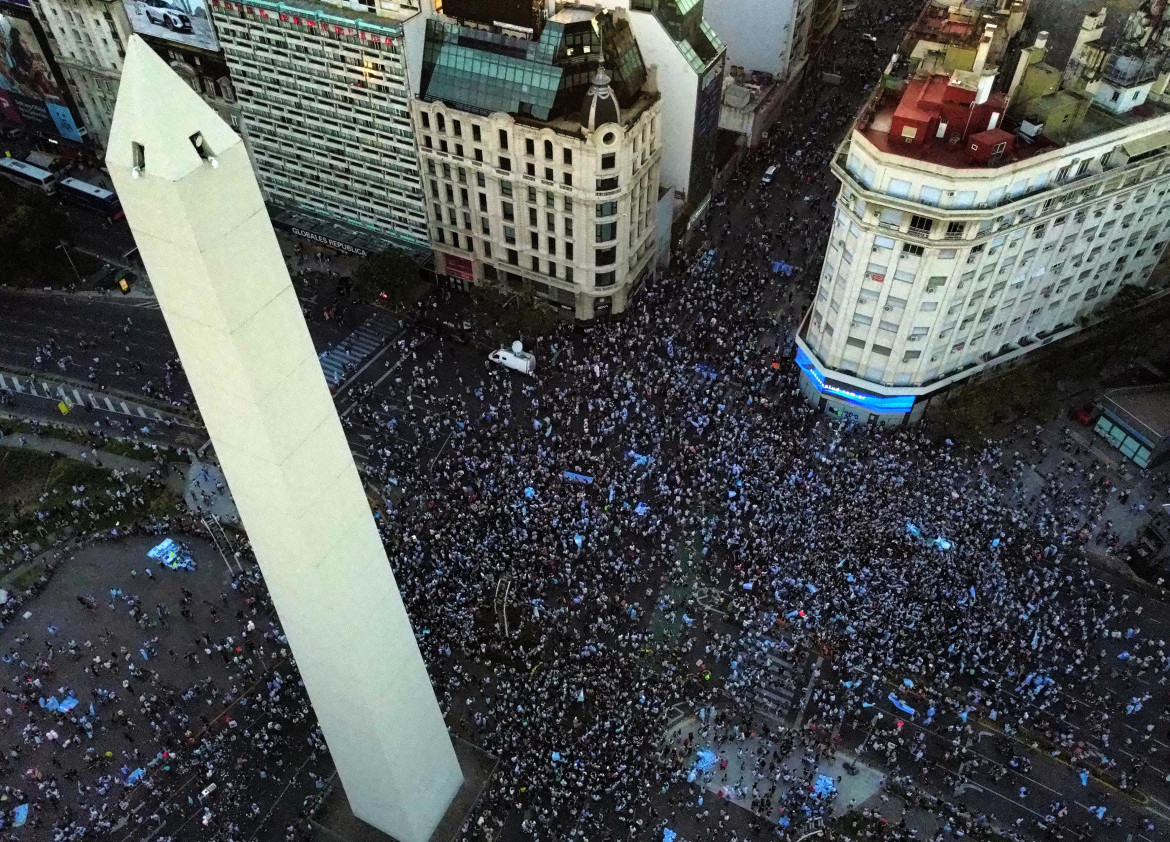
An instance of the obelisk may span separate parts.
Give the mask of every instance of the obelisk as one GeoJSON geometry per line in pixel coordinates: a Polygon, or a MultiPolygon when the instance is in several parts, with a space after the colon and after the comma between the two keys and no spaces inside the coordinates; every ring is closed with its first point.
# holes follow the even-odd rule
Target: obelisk
{"type": "Polygon", "coordinates": [[[462,783],[462,773],[314,349],[244,145],[227,124],[136,35],[125,58],[106,161],[168,327],[257,558],[355,816],[402,842],[427,842],[462,783]]]}

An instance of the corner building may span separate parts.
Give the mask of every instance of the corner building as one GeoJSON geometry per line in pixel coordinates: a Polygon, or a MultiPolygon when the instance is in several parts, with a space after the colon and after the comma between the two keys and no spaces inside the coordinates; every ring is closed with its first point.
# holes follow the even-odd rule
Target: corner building
{"type": "MultiPolygon", "coordinates": [[[[988,4],[985,12],[976,4],[948,8],[928,4],[831,164],[841,186],[818,287],[796,341],[804,394],[827,411],[885,423],[912,421],[956,384],[1069,335],[1100,317],[1105,307],[1125,288],[1137,299],[1165,283],[1150,279],[1170,236],[1170,112],[1146,97],[1157,62],[1145,74],[1110,75],[1112,64],[1105,55],[1094,70],[1066,75],[1048,65],[1046,32],[1012,62],[1005,45],[1023,23],[1021,4],[988,4]],[[1004,74],[996,74],[1000,60],[1010,62],[1004,74]]],[[[1138,35],[1135,42],[1111,45],[1112,55],[1130,54],[1152,39],[1138,35]]]]}
{"type": "Polygon", "coordinates": [[[428,20],[419,96],[412,104],[438,273],[461,285],[484,282],[515,288],[531,283],[537,294],[579,319],[621,313],[654,268],[662,233],[658,230],[659,169],[662,152],[660,104],[624,13],[570,6],[545,19],[539,12],[513,25],[474,20],[469,8],[460,22],[447,17],[428,20]],[[527,23],[523,34],[508,28],[527,23]]]}
{"type": "MultiPolygon", "coordinates": [[[[393,245],[420,250],[428,247],[428,232],[410,116],[410,88],[406,66],[406,18],[418,16],[412,3],[383,2],[374,14],[373,3],[323,4],[313,2],[277,3],[266,0],[210,0],[216,29],[229,67],[266,201],[281,211],[291,211],[329,225],[339,223],[362,234],[370,251],[393,245]]],[[[299,222],[311,230],[313,222],[299,222]]]]}

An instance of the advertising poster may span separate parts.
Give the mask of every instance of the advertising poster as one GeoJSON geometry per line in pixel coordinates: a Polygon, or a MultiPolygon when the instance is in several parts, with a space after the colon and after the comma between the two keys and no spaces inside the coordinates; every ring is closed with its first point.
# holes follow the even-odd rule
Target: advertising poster
{"type": "Polygon", "coordinates": [[[9,122],[26,125],[37,131],[56,134],[71,141],[82,142],[82,136],[39,42],[31,21],[0,12],[0,115],[9,122]]]}
{"type": "Polygon", "coordinates": [[[219,46],[207,7],[206,0],[123,0],[123,5],[132,27],[137,33],[162,39],[209,51],[219,51],[219,46]]]}

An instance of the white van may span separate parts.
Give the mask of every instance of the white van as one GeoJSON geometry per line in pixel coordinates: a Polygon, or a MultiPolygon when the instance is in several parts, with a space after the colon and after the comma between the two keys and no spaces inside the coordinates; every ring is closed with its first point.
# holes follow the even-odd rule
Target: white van
{"type": "Polygon", "coordinates": [[[519,342],[514,342],[511,350],[502,348],[492,352],[489,356],[489,360],[509,368],[531,376],[535,374],[536,360],[533,354],[523,351],[522,346],[519,342]]]}
{"type": "Polygon", "coordinates": [[[762,177],[762,183],[766,185],[772,182],[778,167],[776,164],[769,166],[762,177]]]}

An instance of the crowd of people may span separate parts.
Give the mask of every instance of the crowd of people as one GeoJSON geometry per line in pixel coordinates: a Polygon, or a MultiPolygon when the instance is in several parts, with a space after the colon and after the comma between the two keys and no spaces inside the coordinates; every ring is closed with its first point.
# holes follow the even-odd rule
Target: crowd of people
{"type": "MultiPolygon", "coordinates": [[[[574,335],[568,325],[537,341],[538,375],[533,381],[488,364],[470,374],[454,350],[399,348],[406,364],[394,375],[401,406],[370,389],[356,391],[345,423],[376,432],[365,474],[387,497],[378,523],[451,731],[498,757],[496,770],[462,831],[462,839],[658,839],[666,828],[685,828],[688,839],[797,838],[817,822],[847,809],[814,785],[820,761],[846,750],[889,772],[882,791],[940,816],[939,838],[988,832],[1090,837],[1120,821],[1123,831],[1155,837],[1162,827],[1123,809],[1124,791],[1150,779],[1158,732],[1165,736],[1167,646],[1138,604],[1094,573],[1083,546],[1107,529],[1100,518],[1115,489],[1093,469],[1079,482],[1033,483],[1030,460],[991,442],[973,449],[930,438],[919,428],[862,427],[823,415],[800,394],[797,369],[779,355],[815,285],[835,191],[827,160],[884,55],[856,32],[900,32],[919,3],[862,5],[863,22],[838,33],[829,68],[844,80],[837,89],[806,82],[786,107],[789,115],[721,190],[749,198],[712,213],[700,257],[684,255],[644,289],[626,317],[574,335]],[[1018,801],[1042,819],[1022,824],[1011,811],[961,810],[948,796],[956,785],[1022,775],[1034,752],[1066,765],[1070,786],[1094,785],[1091,812],[1019,786],[1018,801]],[[754,706],[755,689],[769,680],[769,652],[807,667],[808,701],[796,720],[764,716],[754,706]],[[781,165],[774,185],[754,188],[765,163],[781,165]],[[771,271],[780,259],[801,267],[790,280],[771,271]],[[1140,735],[1118,750],[1119,722],[1140,735]],[[1002,764],[981,741],[998,731],[1002,764]]],[[[92,661],[93,695],[65,715],[38,707],[53,688],[51,659],[62,657],[60,640],[25,640],[6,654],[8,775],[28,767],[28,753],[85,755],[85,770],[68,779],[44,765],[4,791],[10,802],[36,803],[35,816],[61,840],[98,837],[129,822],[162,824],[170,812],[195,810],[212,840],[243,842],[240,816],[256,818],[246,775],[284,775],[284,761],[325,750],[293,673],[274,668],[288,653],[255,574],[236,579],[242,608],[196,603],[216,633],[187,631],[190,647],[106,653],[100,639],[65,648],[92,661]],[[150,724],[150,743],[107,759],[87,757],[93,726],[122,727],[127,716],[150,724]],[[223,660],[221,679],[176,686],[150,673],[154,657],[223,660]],[[191,772],[223,783],[218,807],[175,785],[191,772]],[[83,792],[86,810],[54,815],[51,803],[64,778],[83,792]],[[195,714],[235,701],[245,710],[218,729],[195,714]],[[126,781],[154,761],[143,777],[149,796],[126,781]]],[[[91,596],[144,627],[188,622],[189,603],[155,605],[139,592],[91,596]]],[[[881,808],[868,806],[855,819],[886,822],[881,808]]],[[[909,838],[916,831],[903,822],[888,838],[909,838]]]]}

